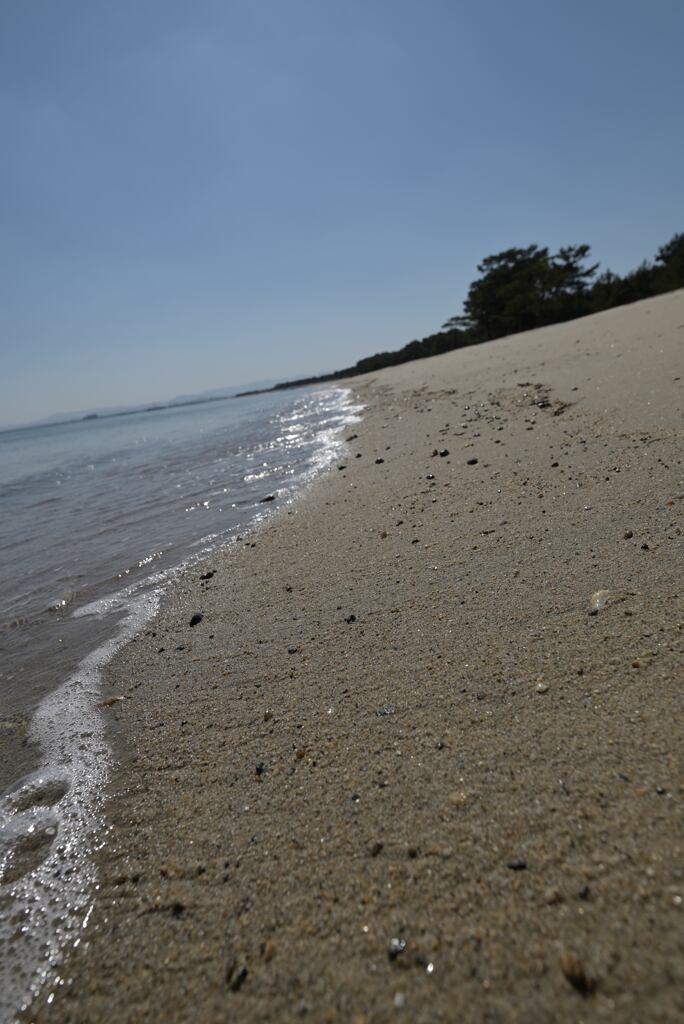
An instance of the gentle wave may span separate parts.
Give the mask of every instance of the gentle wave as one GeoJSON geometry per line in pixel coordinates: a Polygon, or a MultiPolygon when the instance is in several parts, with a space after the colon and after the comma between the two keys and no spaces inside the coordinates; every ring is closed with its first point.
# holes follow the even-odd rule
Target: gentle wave
{"type": "MultiPolygon", "coordinates": [[[[39,566],[1,607],[6,640],[22,636],[49,651],[55,621],[87,648],[89,637],[106,630],[106,639],[81,657],[77,666],[57,679],[34,713],[29,738],[40,745],[43,763],[27,777],[14,782],[0,800],[0,896],[8,910],[0,923],[0,1017],[6,1021],[28,1004],[46,981],[59,985],[59,965],[66,948],[77,945],[92,908],[95,879],[92,852],[108,838],[101,805],[110,767],[103,715],[98,709],[102,668],[155,614],[162,594],[173,580],[221,546],[255,528],[279,507],[294,500],[311,481],[337,457],[342,446],[339,429],[360,416],[350,392],[336,387],[283,400],[259,423],[251,421],[248,436],[236,429],[230,438],[215,430],[155,466],[153,476],[167,484],[141,493],[139,484],[149,484],[144,475],[123,476],[128,488],[109,503],[109,513],[93,526],[86,508],[79,542],[107,539],[107,557],[87,560],[79,574],[69,565],[69,551],[50,567],[50,588],[59,580],[64,589],[47,604],[44,575],[39,566]],[[194,483],[183,491],[183,529],[173,532],[173,515],[167,524],[170,542],[160,547],[146,534],[147,508],[159,518],[170,505],[159,500],[168,491],[168,474],[179,473],[194,483]],[[219,496],[218,488],[227,488],[230,516],[206,518],[198,509],[219,496]],[[198,445],[208,467],[223,469],[223,479],[196,476],[198,445]],[[266,482],[275,499],[267,508],[260,502],[266,482]],[[125,529],[125,536],[110,536],[117,525],[125,529]],[[131,559],[132,537],[141,552],[131,559]],[[202,501],[193,509],[190,497],[202,501]]],[[[17,644],[14,649],[18,678],[32,667],[17,644]]],[[[165,440],[162,436],[156,454],[164,452],[165,440]]],[[[56,672],[67,663],[56,661],[56,672]]],[[[15,686],[15,703],[22,698],[15,686]]]]}

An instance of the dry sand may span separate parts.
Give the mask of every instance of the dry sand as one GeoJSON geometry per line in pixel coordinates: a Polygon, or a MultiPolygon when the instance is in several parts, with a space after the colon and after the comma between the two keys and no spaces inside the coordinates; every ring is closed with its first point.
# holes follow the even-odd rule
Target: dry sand
{"type": "Polygon", "coordinates": [[[160,618],[116,659],[108,676],[109,693],[128,698],[104,710],[116,724],[116,763],[109,810],[112,830],[99,857],[100,889],[92,918],[51,1002],[34,1006],[28,1019],[47,1022],[392,1021],[675,1021],[683,1013],[680,693],[682,677],[682,427],[684,291],[570,323],[404,366],[351,382],[368,407],[342,462],[293,507],[274,516],[259,533],[211,560],[214,577],[202,583],[196,569],[167,598],[160,618]],[[610,591],[603,609],[589,615],[591,594],[610,591]]]}

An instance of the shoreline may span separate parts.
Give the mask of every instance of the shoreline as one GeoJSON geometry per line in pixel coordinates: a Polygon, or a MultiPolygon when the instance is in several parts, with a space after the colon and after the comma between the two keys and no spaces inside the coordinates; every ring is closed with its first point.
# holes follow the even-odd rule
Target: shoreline
{"type": "Polygon", "coordinates": [[[109,694],[127,698],[108,709],[117,747],[108,807],[109,834],[96,859],[100,890],[88,927],[60,972],[62,982],[39,998],[22,1019],[39,1021],[162,1020],[395,1020],[571,1020],[584,1011],[597,1019],[668,1020],[681,1009],[675,980],[682,969],[677,933],[684,890],[674,823],[681,739],[675,726],[681,646],[682,385],[677,361],[684,339],[684,291],[344,382],[367,406],[345,458],[243,546],[210,557],[211,579],[194,569],[175,584],[156,619],[104,671],[109,694]],[[590,616],[591,594],[611,591],[604,608],[590,616]]]}

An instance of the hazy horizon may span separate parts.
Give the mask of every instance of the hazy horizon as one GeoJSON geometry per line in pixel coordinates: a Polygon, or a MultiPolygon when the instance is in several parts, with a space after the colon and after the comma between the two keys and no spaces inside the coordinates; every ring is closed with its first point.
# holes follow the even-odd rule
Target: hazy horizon
{"type": "Polygon", "coordinates": [[[419,5],[404,0],[226,3],[201,0],[191,8],[179,1],[39,3],[3,6],[0,15],[0,123],[6,150],[0,169],[0,258],[2,262],[0,421],[8,426],[37,421],[55,412],[159,402],[172,395],[315,374],[429,334],[458,311],[481,258],[513,245],[589,243],[602,268],[624,274],[682,229],[684,141],[676,129],[684,77],[679,53],[684,7],[669,0],[593,3],[580,0],[569,9],[535,0],[458,5],[436,0],[419,5]]]}

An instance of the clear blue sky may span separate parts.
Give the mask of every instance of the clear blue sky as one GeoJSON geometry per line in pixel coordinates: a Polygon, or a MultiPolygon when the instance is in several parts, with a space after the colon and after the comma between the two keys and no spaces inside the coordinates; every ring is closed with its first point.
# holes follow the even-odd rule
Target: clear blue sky
{"type": "Polygon", "coordinates": [[[324,371],[432,332],[457,311],[480,258],[511,245],[589,242],[602,265],[622,273],[684,228],[684,59],[684,2],[678,0],[128,0],[0,0],[0,423],[21,422],[62,410],[150,400],[258,379],[324,371]]]}

